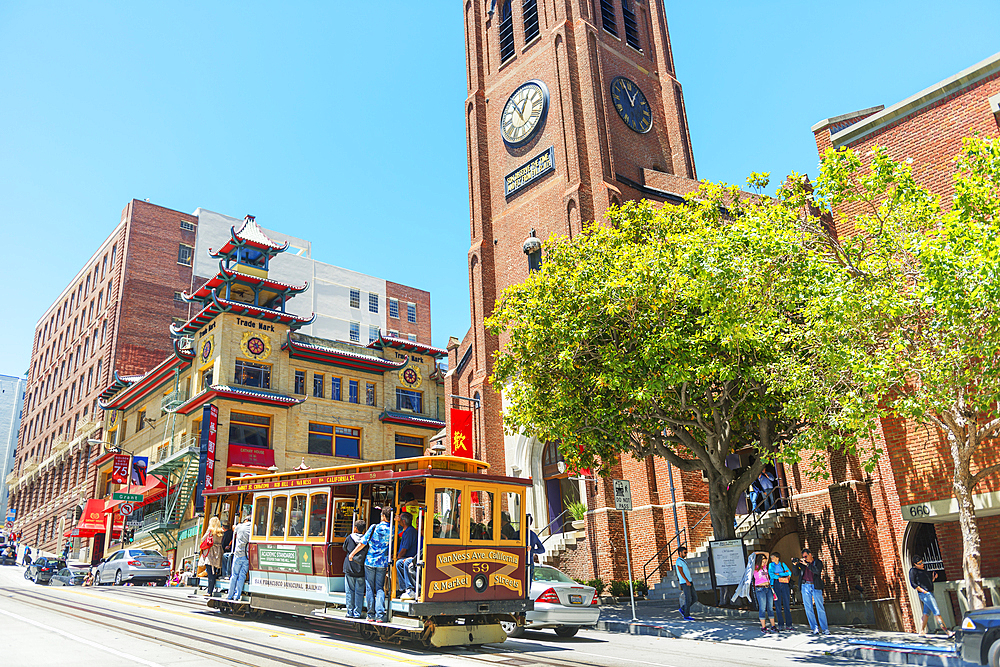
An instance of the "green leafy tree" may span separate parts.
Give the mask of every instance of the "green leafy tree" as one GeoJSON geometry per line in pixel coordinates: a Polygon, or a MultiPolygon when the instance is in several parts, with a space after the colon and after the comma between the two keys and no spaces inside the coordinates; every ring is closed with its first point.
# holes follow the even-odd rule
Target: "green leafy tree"
{"type": "MultiPolygon", "coordinates": [[[[491,380],[508,402],[504,414],[506,428],[560,444],[560,450],[571,465],[608,471],[623,454],[661,456],[684,471],[703,470],[708,480],[712,525],[716,539],[733,538],[735,511],[740,497],[762,470],[765,462],[805,426],[783,409],[788,399],[775,378],[775,371],[794,361],[796,328],[789,323],[807,300],[811,272],[824,270],[803,247],[796,208],[764,198],[744,196],[735,189],[706,184],[690,204],[657,208],[645,201],[611,209],[606,225],[592,225],[573,239],[553,238],[545,244],[543,269],[504,291],[487,325],[493,333],[504,335],[491,380]],[[726,466],[728,455],[749,445],[759,453],[750,467],[738,472],[726,466]]],[[[767,185],[762,177],[754,177],[754,185],[767,185]]]]}
{"type": "Polygon", "coordinates": [[[853,226],[853,233],[840,240],[815,221],[805,221],[814,252],[834,270],[815,286],[817,296],[808,308],[799,338],[806,355],[786,369],[786,391],[796,399],[785,406],[816,425],[796,443],[801,447],[838,447],[850,450],[873,440],[874,420],[880,417],[904,417],[942,433],[950,454],[951,481],[962,533],[964,579],[972,609],[986,606],[981,577],[981,542],[975,518],[972,490],[988,476],[1000,470],[995,439],[1000,431],[1000,309],[1000,142],[969,138],[958,158],[951,211],[943,211],[939,199],[917,184],[907,163],[894,161],[876,147],[867,167],[853,151],[829,151],[823,160],[814,196],[795,186],[780,192],[786,206],[812,204],[832,208],[853,226]]]}

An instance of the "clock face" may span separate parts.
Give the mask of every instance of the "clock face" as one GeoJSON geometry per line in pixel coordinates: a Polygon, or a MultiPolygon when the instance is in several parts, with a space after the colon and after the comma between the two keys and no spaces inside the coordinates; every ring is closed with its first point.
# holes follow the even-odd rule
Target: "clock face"
{"type": "Polygon", "coordinates": [[[515,90],[508,100],[502,111],[501,120],[501,133],[505,142],[512,146],[518,146],[526,143],[543,124],[546,116],[549,99],[548,89],[542,81],[533,80],[523,84],[515,90]]]}
{"type": "Polygon", "coordinates": [[[620,117],[632,130],[638,133],[645,133],[650,130],[652,123],[651,109],[645,96],[635,83],[624,77],[617,77],[612,81],[610,89],[614,105],[620,117]]]}

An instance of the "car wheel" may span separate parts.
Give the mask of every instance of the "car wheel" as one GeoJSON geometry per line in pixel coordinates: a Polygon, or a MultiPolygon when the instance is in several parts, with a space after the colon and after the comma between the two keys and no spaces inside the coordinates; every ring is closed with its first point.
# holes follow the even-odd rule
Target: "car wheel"
{"type": "Polygon", "coordinates": [[[508,638],[516,638],[522,636],[524,631],[524,627],[519,625],[513,621],[501,621],[500,624],[508,638]]]}
{"type": "Polygon", "coordinates": [[[579,630],[579,626],[562,626],[555,628],[555,632],[559,637],[568,638],[575,636],[579,630]]]}
{"type": "Polygon", "coordinates": [[[31,579],[28,568],[26,569],[24,573],[24,576],[25,580],[29,580],[31,579]]]}
{"type": "Polygon", "coordinates": [[[161,579],[157,581],[155,585],[158,586],[162,587],[166,587],[167,583],[167,579],[161,579]]]}
{"type": "Polygon", "coordinates": [[[987,664],[991,667],[1000,667],[1000,639],[996,639],[991,645],[988,652],[988,660],[987,664]]]}
{"type": "Polygon", "coordinates": [[[122,574],[120,570],[119,569],[116,573],[114,580],[114,585],[117,586],[121,586],[122,584],[122,574]]]}

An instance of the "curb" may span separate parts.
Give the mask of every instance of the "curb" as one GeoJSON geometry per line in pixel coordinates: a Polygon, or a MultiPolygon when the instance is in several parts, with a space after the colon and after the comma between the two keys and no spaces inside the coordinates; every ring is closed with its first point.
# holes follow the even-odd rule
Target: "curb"
{"type": "Polygon", "coordinates": [[[643,635],[672,638],[683,638],[682,636],[674,634],[668,629],[661,626],[645,623],[625,621],[613,621],[599,620],[595,626],[596,630],[612,633],[623,633],[633,635],[643,635]]]}
{"type": "Polygon", "coordinates": [[[974,667],[974,663],[967,662],[957,655],[943,655],[939,653],[929,653],[915,650],[883,648],[879,647],[855,647],[836,651],[832,655],[838,657],[854,659],[877,663],[919,665],[930,667],[974,667]]]}

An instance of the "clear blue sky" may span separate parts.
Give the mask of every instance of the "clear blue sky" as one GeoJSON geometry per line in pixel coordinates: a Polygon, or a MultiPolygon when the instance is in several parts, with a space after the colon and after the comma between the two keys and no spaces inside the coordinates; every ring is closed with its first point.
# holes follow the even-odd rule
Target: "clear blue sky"
{"type": "MultiPolygon", "coordinates": [[[[28,365],[32,332],[39,317],[118,221],[121,210],[132,197],[188,212],[200,207],[239,217],[251,212],[262,225],[312,240],[317,259],[431,291],[434,342],[442,346],[450,335],[463,336],[469,325],[466,255],[469,242],[465,141],[462,108],[466,90],[461,3],[456,0],[337,2],[183,2],[155,3],[7,2],[0,4],[0,227],[6,247],[4,267],[8,295],[0,335],[0,374],[22,374],[28,365]]],[[[699,177],[741,183],[749,171],[814,172],[817,158],[809,126],[823,118],[878,104],[892,104],[1000,50],[1000,15],[995,1],[942,2],[667,2],[667,12],[678,74],[684,89],[699,177]]]]}

